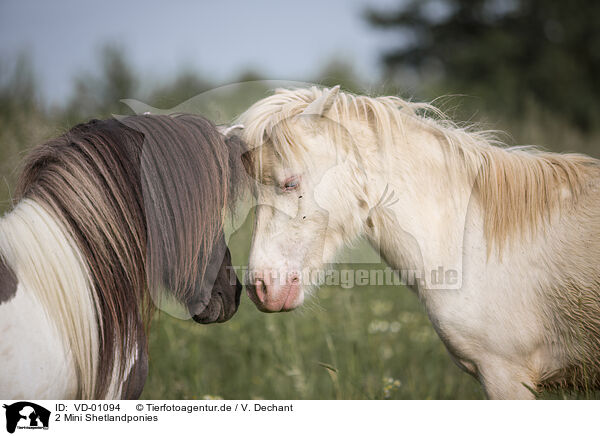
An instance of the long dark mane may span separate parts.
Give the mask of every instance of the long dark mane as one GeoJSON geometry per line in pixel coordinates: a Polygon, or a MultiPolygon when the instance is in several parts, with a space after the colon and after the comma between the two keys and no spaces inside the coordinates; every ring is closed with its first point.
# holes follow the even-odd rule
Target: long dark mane
{"type": "MultiPolygon", "coordinates": [[[[125,371],[125,359],[114,358],[147,351],[146,330],[154,308],[148,290],[163,287],[172,291],[177,299],[183,303],[198,302],[201,283],[208,264],[208,255],[222,236],[224,216],[236,193],[237,183],[244,173],[239,157],[243,151],[243,143],[235,138],[226,140],[208,120],[194,115],[158,116],[130,116],[123,119],[95,120],[76,126],[67,133],[36,148],[27,157],[17,188],[17,200],[32,199],[52,213],[76,242],[88,267],[98,304],[97,316],[100,329],[99,369],[97,375],[95,397],[103,398],[115,373],[122,381],[125,371]]],[[[201,296],[200,300],[207,301],[210,296],[201,296]]]]}

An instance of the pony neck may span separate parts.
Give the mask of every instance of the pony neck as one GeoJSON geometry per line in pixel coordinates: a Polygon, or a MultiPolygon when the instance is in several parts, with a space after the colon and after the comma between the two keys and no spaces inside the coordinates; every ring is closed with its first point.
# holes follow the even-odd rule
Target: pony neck
{"type": "Polygon", "coordinates": [[[458,172],[448,167],[451,163],[445,157],[441,142],[432,135],[418,129],[402,131],[403,141],[379,145],[376,155],[364,160],[374,163],[365,167],[369,183],[366,194],[370,208],[369,215],[365,221],[365,232],[371,243],[390,267],[415,274],[414,289],[447,289],[460,287],[462,275],[462,246],[473,183],[472,178],[455,176],[458,172]],[[452,277],[456,276],[456,282],[448,283],[439,279],[439,274],[448,274],[452,277]]]}

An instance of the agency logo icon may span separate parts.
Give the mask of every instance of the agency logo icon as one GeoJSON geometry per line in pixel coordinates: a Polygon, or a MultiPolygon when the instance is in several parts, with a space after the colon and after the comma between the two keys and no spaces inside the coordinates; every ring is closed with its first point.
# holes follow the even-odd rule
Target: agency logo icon
{"type": "Polygon", "coordinates": [[[50,416],[51,412],[45,408],[34,403],[22,401],[23,402],[17,402],[10,405],[4,405],[6,417],[6,429],[8,433],[14,433],[16,429],[48,429],[50,416]]]}

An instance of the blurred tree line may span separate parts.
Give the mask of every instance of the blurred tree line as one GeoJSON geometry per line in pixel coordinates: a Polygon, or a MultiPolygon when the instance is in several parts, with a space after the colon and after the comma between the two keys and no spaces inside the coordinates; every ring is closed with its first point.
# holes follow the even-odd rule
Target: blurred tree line
{"type": "MultiPolygon", "coordinates": [[[[75,125],[93,118],[107,118],[115,114],[133,114],[129,107],[120,101],[125,98],[132,98],[159,109],[170,109],[206,91],[222,85],[194,71],[184,69],[170,79],[155,82],[143,81],[127,59],[127,54],[121,47],[109,44],[99,51],[97,64],[91,72],[81,72],[75,76],[71,95],[64,103],[52,105],[45,101],[37,82],[35,72],[27,53],[22,53],[13,63],[0,59],[0,212],[10,206],[11,188],[14,184],[23,155],[27,149],[63,133],[75,125]]],[[[352,66],[335,60],[323,67],[322,73],[309,80],[324,85],[342,84],[345,89],[360,92],[360,80],[354,75],[352,66]]],[[[242,71],[232,82],[241,82],[270,79],[252,71],[242,71]]],[[[257,95],[254,100],[266,95],[267,91],[265,87],[253,90],[257,95]]],[[[247,107],[234,102],[234,113],[240,113],[247,107]]],[[[249,101],[248,95],[237,95],[238,103],[249,101]]]]}
{"type": "MultiPolygon", "coordinates": [[[[391,10],[367,10],[366,19],[376,29],[386,29],[395,44],[394,48],[381,56],[386,75],[378,82],[367,85],[355,74],[352,65],[339,58],[322,65],[317,76],[305,80],[327,86],[341,84],[345,90],[376,95],[398,94],[419,99],[430,99],[445,95],[467,95],[475,98],[451,99],[453,107],[448,108],[444,100],[437,102],[453,119],[483,122],[484,127],[505,130],[512,135],[506,142],[544,145],[553,150],[586,152],[600,158],[600,3],[589,0],[402,0],[391,10]]],[[[98,64],[91,73],[81,73],[75,77],[72,96],[62,104],[51,106],[41,96],[32,66],[25,53],[10,67],[0,59],[0,199],[8,199],[22,151],[66,131],[74,125],[92,118],[105,118],[115,114],[132,113],[119,101],[123,98],[134,98],[157,108],[171,108],[220,84],[191,70],[183,70],[173,78],[155,83],[142,83],[139,74],[129,63],[125,52],[117,46],[107,45],[99,52],[98,64]]],[[[247,70],[232,81],[271,79],[247,70]]]]}
{"type": "Polygon", "coordinates": [[[414,74],[420,78],[420,82],[429,84],[428,92],[443,90],[444,94],[467,94],[481,97],[487,110],[500,111],[504,115],[519,119],[532,103],[568,121],[586,132],[598,127],[600,119],[600,1],[589,0],[404,0],[393,10],[368,10],[367,19],[373,26],[393,31],[398,44],[383,55],[382,60],[387,70],[388,77],[399,77],[414,74]]]}

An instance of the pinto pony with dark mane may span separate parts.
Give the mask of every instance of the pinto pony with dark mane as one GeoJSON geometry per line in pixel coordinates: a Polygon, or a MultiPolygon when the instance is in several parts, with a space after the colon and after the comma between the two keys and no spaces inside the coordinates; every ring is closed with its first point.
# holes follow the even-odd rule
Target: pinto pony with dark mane
{"type": "Polygon", "coordinates": [[[236,187],[244,172],[239,158],[244,149],[243,143],[235,137],[226,139],[210,121],[195,115],[160,116],[147,115],[102,121],[96,120],[75,127],[65,134],[34,149],[27,158],[18,183],[15,206],[0,222],[0,329],[3,333],[0,349],[0,398],[74,398],[85,399],[138,398],[147,376],[147,330],[155,306],[164,297],[173,298],[186,307],[191,317],[199,323],[224,322],[234,314],[239,304],[241,286],[231,269],[231,260],[223,232],[224,216],[236,195],[236,187]]]}

